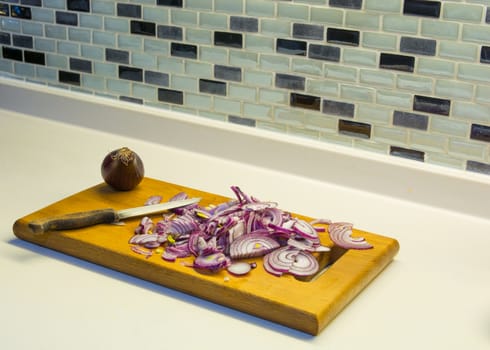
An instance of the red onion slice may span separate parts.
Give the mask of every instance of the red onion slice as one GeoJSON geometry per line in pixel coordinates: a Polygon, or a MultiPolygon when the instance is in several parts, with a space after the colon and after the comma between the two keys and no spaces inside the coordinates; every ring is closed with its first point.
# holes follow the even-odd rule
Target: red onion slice
{"type": "Polygon", "coordinates": [[[352,229],[353,225],[349,223],[340,222],[338,223],[333,223],[329,225],[328,230],[330,238],[336,245],[345,249],[369,249],[374,247],[366,241],[364,237],[352,237],[352,229]]]}
{"type": "Polygon", "coordinates": [[[227,271],[232,274],[237,276],[241,276],[245,275],[249,272],[250,272],[252,268],[250,264],[246,262],[235,262],[233,263],[227,267],[227,271]]]}
{"type": "Polygon", "coordinates": [[[239,237],[233,241],[230,245],[229,254],[232,259],[239,259],[263,256],[264,255],[279,247],[279,243],[273,238],[266,234],[260,232],[258,233],[253,233],[245,234],[239,237]]]}
{"type": "Polygon", "coordinates": [[[301,277],[313,275],[318,271],[319,267],[318,261],[309,253],[293,247],[285,246],[271,252],[264,257],[264,268],[270,273],[277,276],[281,276],[284,273],[289,273],[295,276],[301,276],[301,277]]]}

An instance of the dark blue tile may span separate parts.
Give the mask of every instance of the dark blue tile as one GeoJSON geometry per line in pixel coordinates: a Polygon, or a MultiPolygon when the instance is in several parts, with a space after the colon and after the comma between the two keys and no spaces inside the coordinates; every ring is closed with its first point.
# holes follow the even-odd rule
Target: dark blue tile
{"type": "Polygon", "coordinates": [[[425,153],[421,151],[395,146],[391,146],[390,149],[390,155],[404,158],[423,162],[425,158],[425,153]]]}
{"type": "Polygon", "coordinates": [[[119,74],[119,78],[122,79],[136,81],[142,82],[143,80],[143,71],[142,69],[126,66],[120,65],[118,69],[119,74]]]}
{"type": "Polygon", "coordinates": [[[305,78],[300,76],[293,75],[287,74],[277,73],[276,75],[275,82],[275,86],[279,88],[283,88],[293,90],[304,90],[305,88],[305,78]]]}
{"type": "Polygon", "coordinates": [[[166,25],[158,25],[157,30],[157,37],[159,38],[173,40],[183,40],[183,30],[181,27],[166,25]]]}
{"type": "Polygon", "coordinates": [[[197,46],[188,44],[178,43],[172,42],[171,45],[171,55],[173,56],[185,58],[196,59],[197,57],[197,46]]]}
{"type": "Polygon", "coordinates": [[[238,33],[226,32],[216,31],[214,34],[214,44],[217,46],[224,46],[234,48],[242,48],[243,44],[243,41],[242,34],[238,33]]]}
{"type": "Polygon", "coordinates": [[[425,115],[400,111],[394,111],[393,116],[393,125],[406,127],[421,130],[427,130],[428,126],[428,117],[425,115]]]}
{"type": "Polygon", "coordinates": [[[379,67],[385,69],[400,70],[398,71],[413,72],[414,70],[415,63],[415,59],[413,56],[397,55],[398,54],[380,53],[380,60],[379,67]]]}
{"type": "Polygon", "coordinates": [[[402,37],[400,43],[400,51],[403,52],[425,55],[434,56],[436,52],[436,48],[437,42],[436,40],[416,38],[410,37],[402,37]]]}
{"type": "Polygon", "coordinates": [[[433,17],[437,18],[440,16],[441,2],[439,1],[412,0],[405,0],[404,3],[403,13],[407,15],[415,15],[420,16],[433,17]]]}
{"type": "Polygon", "coordinates": [[[307,48],[307,43],[306,41],[302,41],[286,39],[282,39],[278,38],[276,42],[276,52],[280,53],[285,54],[300,56],[306,56],[307,48]]]}
{"type": "Polygon", "coordinates": [[[35,64],[40,65],[44,65],[46,64],[45,57],[45,53],[41,52],[40,52],[25,50],[24,53],[24,61],[27,63],[35,64]]]}
{"type": "Polygon", "coordinates": [[[67,8],[68,10],[84,12],[89,12],[90,10],[90,0],[67,0],[67,8]]]}
{"type": "Polygon", "coordinates": [[[166,102],[169,103],[182,105],[184,97],[183,98],[183,93],[184,92],[175,90],[160,88],[158,88],[158,100],[162,102],[166,102]]]}
{"type": "Polygon", "coordinates": [[[0,3],[0,16],[8,16],[10,15],[9,6],[10,5],[6,4],[0,3]]]}
{"type": "Polygon", "coordinates": [[[141,10],[141,5],[130,4],[122,3],[117,3],[117,16],[135,18],[141,18],[142,11],[141,10]]]}
{"type": "Polygon", "coordinates": [[[488,142],[490,142],[490,125],[472,124],[471,129],[470,138],[473,139],[488,142]]]}
{"type": "Polygon", "coordinates": [[[338,123],[338,130],[340,134],[368,139],[370,138],[371,134],[371,125],[367,123],[355,122],[353,121],[340,119],[338,123]]]}
{"type": "Polygon", "coordinates": [[[227,92],[227,86],[225,82],[217,81],[206,79],[200,79],[199,82],[199,91],[201,92],[213,94],[218,95],[226,96],[227,92]]]}
{"type": "Polygon", "coordinates": [[[354,46],[358,46],[360,38],[360,31],[349,30],[336,28],[327,28],[327,42],[347,45],[354,46]]]}
{"type": "Polygon", "coordinates": [[[482,46],[481,51],[480,58],[480,62],[482,63],[486,63],[486,64],[490,63],[490,46],[482,46]]]}
{"type": "Polygon", "coordinates": [[[92,73],[92,62],[89,60],[76,58],[70,57],[69,64],[70,62],[70,70],[83,72],[88,73],[92,73]]]}
{"type": "Polygon", "coordinates": [[[106,47],[105,52],[106,61],[113,62],[128,64],[129,64],[129,52],[127,51],[115,49],[107,48],[106,47]]]}
{"type": "Polygon", "coordinates": [[[338,7],[356,9],[361,9],[362,7],[362,0],[329,0],[329,5],[332,7],[338,7]]]}
{"type": "Polygon", "coordinates": [[[256,125],[256,121],[253,119],[244,118],[237,116],[229,115],[228,117],[228,121],[234,124],[237,124],[250,127],[255,127],[256,125]]]}
{"type": "Polygon", "coordinates": [[[23,5],[26,5],[40,7],[42,6],[42,0],[22,0],[19,2],[23,5]]]}
{"type": "Polygon", "coordinates": [[[144,99],[138,98],[127,96],[125,96],[121,95],[120,97],[119,95],[119,100],[122,101],[128,102],[140,105],[143,105],[144,101],[142,100],[144,99]]]}
{"type": "Polygon", "coordinates": [[[293,37],[296,38],[302,39],[323,40],[324,38],[324,26],[320,25],[307,24],[301,23],[293,23],[293,37]]]}
{"type": "Polygon", "coordinates": [[[291,93],[290,96],[290,105],[291,107],[295,107],[313,110],[320,111],[321,99],[320,97],[316,96],[301,94],[295,93],[291,93]]]}
{"type": "Polygon", "coordinates": [[[250,32],[258,32],[258,19],[253,17],[249,17],[231,16],[230,19],[230,29],[235,31],[250,32]]]}
{"type": "Polygon", "coordinates": [[[18,61],[22,61],[23,59],[23,53],[21,49],[17,49],[4,46],[2,48],[2,55],[4,59],[9,59],[18,61]]]}
{"type": "Polygon", "coordinates": [[[14,34],[12,37],[13,43],[14,46],[26,48],[33,48],[33,39],[31,36],[21,35],[14,34]]]}
{"type": "Polygon", "coordinates": [[[428,96],[414,95],[413,110],[418,111],[431,113],[443,115],[448,116],[450,112],[450,108],[451,102],[450,100],[431,97],[428,96]]]}
{"type": "Polygon", "coordinates": [[[335,46],[325,45],[310,44],[308,51],[308,57],[313,59],[317,59],[336,62],[340,61],[341,48],[335,46]]]}
{"type": "Polygon", "coordinates": [[[467,162],[467,168],[465,168],[469,171],[487,175],[490,175],[490,164],[480,162],[469,160],[467,162]]]}
{"type": "Polygon", "coordinates": [[[64,71],[60,70],[58,73],[58,78],[59,82],[68,84],[72,85],[76,85],[79,86],[81,80],[80,75],[81,74],[72,72],[64,71]]]}
{"type": "Polygon", "coordinates": [[[183,0],[157,0],[157,5],[162,6],[180,7],[181,9],[183,6],[183,0]]]}
{"type": "Polygon", "coordinates": [[[151,71],[145,70],[144,75],[144,79],[145,83],[156,85],[164,86],[168,86],[169,84],[169,75],[166,73],[151,71]]]}
{"type": "Polygon", "coordinates": [[[30,19],[32,18],[31,9],[30,7],[20,6],[15,5],[11,5],[11,9],[10,14],[11,12],[11,17],[25,19],[30,19]]]}
{"type": "Polygon", "coordinates": [[[214,77],[217,79],[234,81],[239,82],[242,80],[242,72],[240,68],[220,65],[215,65],[214,70],[214,77]]]}
{"type": "Polygon", "coordinates": [[[78,15],[75,13],[66,12],[60,11],[56,11],[56,23],[59,24],[69,25],[76,26],[78,25],[78,15]]]}
{"type": "Polygon", "coordinates": [[[137,34],[149,36],[155,36],[156,34],[156,24],[152,22],[141,21],[135,20],[131,20],[130,23],[130,30],[132,34],[137,34]]]}
{"type": "Polygon", "coordinates": [[[6,32],[0,32],[0,44],[10,45],[11,43],[11,38],[10,33],[6,32]]]}
{"type": "Polygon", "coordinates": [[[323,100],[322,112],[326,114],[330,114],[340,116],[353,118],[354,116],[355,109],[355,105],[351,103],[329,100],[323,100]]]}

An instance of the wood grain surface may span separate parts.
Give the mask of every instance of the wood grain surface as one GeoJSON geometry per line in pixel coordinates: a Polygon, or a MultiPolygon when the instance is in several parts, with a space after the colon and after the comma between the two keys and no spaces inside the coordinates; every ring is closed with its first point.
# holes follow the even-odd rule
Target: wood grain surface
{"type": "MultiPolygon", "coordinates": [[[[216,274],[203,274],[183,265],[181,261],[192,262],[191,258],[181,259],[174,263],[165,261],[157,253],[148,259],[132,251],[128,242],[140,218],[125,220],[125,225],[103,224],[81,229],[49,232],[41,235],[34,235],[28,225],[30,221],[46,217],[88,210],[111,208],[118,210],[142,205],[150,195],[160,195],[166,200],[184,190],[190,197],[202,197],[201,205],[220,204],[229,198],[149,178],[145,178],[136,189],[126,192],[113,191],[104,182],[68,197],[17,220],[13,226],[14,234],[21,239],[177,290],[314,335],[319,334],[335,316],[367,286],[393,259],[400,247],[396,239],[354,229],[354,235],[364,236],[375,248],[367,250],[344,250],[334,247],[327,234],[320,234],[322,243],[333,248],[331,253],[318,256],[320,263],[329,267],[309,281],[299,280],[290,275],[272,276],[263,269],[261,258],[251,260],[257,262],[257,268],[242,277],[233,276],[224,270],[216,274]]],[[[159,215],[153,215],[154,221],[158,221],[159,215]]],[[[293,214],[298,217],[307,218],[306,216],[293,214]]]]}

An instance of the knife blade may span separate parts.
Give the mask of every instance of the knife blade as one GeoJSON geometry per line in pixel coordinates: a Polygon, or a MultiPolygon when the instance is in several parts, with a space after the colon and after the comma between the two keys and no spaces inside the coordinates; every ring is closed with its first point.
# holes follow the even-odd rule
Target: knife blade
{"type": "Polygon", "coordinates": [[[68,230],[86,227],[104,223],[115,223],[128,218],[153,214],[197,203],[202,199],[200,198],[192,198],[188,199],[171,201],[164,203],[117,210],[110,208],[72,213],[59,216],[37,219],[28,223],[29,227],[34,234],[39,235],[49,231],[68,230]]]}

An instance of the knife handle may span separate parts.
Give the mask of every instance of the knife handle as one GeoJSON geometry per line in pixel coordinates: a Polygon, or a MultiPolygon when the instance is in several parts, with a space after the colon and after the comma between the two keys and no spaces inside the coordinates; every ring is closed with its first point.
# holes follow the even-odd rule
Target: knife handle
{"type": "Polygon", "coordinates": [[[73,213],[56,217],[52,217],[31,221],[28,225],[34,234],[42,234],[48,231],[59,230],[67,230],[81,228],[103,223],[112,223],[118,220],[118,216],[116,211],[112,209],[100,209],[102,210],[97,210],[73,213]]]}

